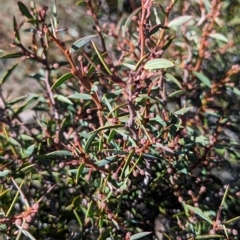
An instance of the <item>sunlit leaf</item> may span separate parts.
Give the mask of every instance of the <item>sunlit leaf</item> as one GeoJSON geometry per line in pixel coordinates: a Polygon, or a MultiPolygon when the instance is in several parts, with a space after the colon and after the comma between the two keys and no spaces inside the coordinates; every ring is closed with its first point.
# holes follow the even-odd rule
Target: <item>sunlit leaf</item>
{"type": "Polygon", "coordinates": [[[194,17],[191,16],[182,16],[178,17],[169,22],[168,25],[169,28],[172,28],[180,26],[188,21],[194,17]]]}
{"type": "Polygon", "coordinates": [[[164,69],[169,68],[174,66],[174,64],[170,61],[162,58],[160,59],[153,59],[148,61],[144,66],[145,69],[151,70],[160,69],[164,69]]]}
{"type": "Polygon", "coordinates": [[[1,171],[0,172],[0,177],[4,177],[11,173],[11,171],[6,169],[7,170],[1,171]]]}
{"type": "Polygon", "coordinates": [[[54,97],[56,99],[59,101],[72,105],[73,105],[72,101],[71,101],[66,97],[62,95],[58,94],[55,94],[54,97]]]}
{"type": "Polygon", "coordinates": [[[202,73],[193,71],[193,74],[205,85],[210,88],[211,88],[211,83],[210,79],[203,74],[202,73]]]}
{"type": "Polygon", "coordinates": [[[212,33],[208,35],[210,36],[210,37],[215,39],[221,41],[228,43],[230,41],[226,38],[227,37],[220,33],[212,33]]]}
{"type": "Polygon", "coordinates": [[[184,115],[185,113],[194,109],[193,107],[185,107],[181,109],[174,112],[174,114],[178,115],[181,114],[179,115],[184,115]]]}
{"type": "Polygon", "coordinates": [[[24,151],[22,157],[23,158],[25,159],[26,158],[30,157],[33,153],[35,149],[36,145],[34,144],[30,146],[25,150],[24,151]]]}
{"type": "Polygon", "coordinates": [[[152,232],[141,232],[136,234],[135,234],[130,237],[130,240],[135,240],[140,239],[148,235],[152,234],[152,232]]]}
{"type": "Polygon", "coordinates": [[[81,38],[72,44],[72,45],[69,50],[70,54],[71,54],[79,49],[87,43],[97,36],[98,35],[91,35],[81,38]]]}
{"type": "Polygon", "coordinates": [[[90,94],[82,93],[75,93],[77,94],[73,94],[68,97],[68,98],[80,100],[91,100],[92,98],[90,94]]]}

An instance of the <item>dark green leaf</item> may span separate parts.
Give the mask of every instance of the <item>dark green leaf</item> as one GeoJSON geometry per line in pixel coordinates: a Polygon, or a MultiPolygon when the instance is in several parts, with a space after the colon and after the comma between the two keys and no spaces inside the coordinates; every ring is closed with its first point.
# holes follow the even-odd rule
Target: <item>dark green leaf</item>
{"type": "Polygon", "coordinates": [[[23,15],[30,19],[33,19],[33,17],[26,6],[20,1],[18,3],[19,9],[23,15]]]}
{"type": "Polygon", "coordinates": [[[77,171],[76,176],[75,182],[76,180],[76,184],[78,184],[78,181],[82,173],[85,166],[85,164],[83,163],[78,167],[77,171]]]}
{"type": "Polygon", "coordinates": [[[178,87],[182,89],[182,87],[180,83],[173,75],[166,73],[165,76],[167,81],[175,83],[178,87]]]}
{"type": "Polygon", "coordinates": [[[87,141],[85,145],[84,149],[86,153],[89,151],[89,147],[90,147],[92,142],[97,134],[101,131],[109,129],[122,127],[125,125],[119,124],[117,125],[115,125],[103,127],[99,128],[96,130],[90,133],[92,133],[92,134],[87,141]]]}
{"type": "Polygon", "coordinates": [[[5,73],[5,74],[1,81],[0,80],[0,85],[4,84],[10,76],[14,70],[18,65],[18,63],[14,65],[5,73]]]}
{"type": "Polygon", "coordinates": [[[4,55],[0,57],[2,59],[14,58],[18,58],[24,56],[19,52],[15,53],[12,53],[4,55]]]}
{"type": "Polygon", "coordinates": [[[62,84],[69,79],[73,77],[73,74],[71,73],[67,73],[61,77],[55,82],[51,88],[51,90],[53,90],[60,86],[62,84]]]}
{"type": "Polygon", "coordinates": [[[13,20],[13,22],[15,34],[15,37],[18,42],[21,42],[19,31],[19,27],[17,23],[16,17],[14,15],[13,20]]]}
{"type": "Polygon", "coordinates": [[[155,33],[160,29],[168,29],[168,27],[166,26],[161,25],[163,24],[158,24],[156,25],[150,29],[148,33],[146,34],[146,38],[148,38],[155,33]]]}

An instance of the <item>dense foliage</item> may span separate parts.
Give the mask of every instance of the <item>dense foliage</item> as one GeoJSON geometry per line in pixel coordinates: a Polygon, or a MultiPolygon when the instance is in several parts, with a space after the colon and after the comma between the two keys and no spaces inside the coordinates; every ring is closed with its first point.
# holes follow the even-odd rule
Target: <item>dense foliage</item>
{"type": "Polygon", "coordinates": [[[13,52],[1,54],[1,59],[16,59],[0,80],[1,103],[0,114],[0,191],[0,232],[10,239],[107,239],[237,239],[240,231],[239,146],[239,100],[240,96],[239,83],[239,18],[234,16],[239,1],[202,0],[198,1],[160,1],[142,0],[138,6],[137,1],[124,1],[124,6],[119,2],[109,1],[82,0],[76,4],[86,15],[77,20],[92,32],[69,42],[70,34],[64,21],[58,22],[58,6],[54,2],[51,9],[17,2],[19,10],[26,20],[19,23],[17,18],[13,17],[14,39],[11,45],[13,52]],[[29,68],[21,78],[32,78],[42,89],[38,92],[29,92],[25,95],[12,99],[4,96],[2,92],[14,72],[26,64],[38,66],[35,72],[29,68]],[[30,110],[33,115],[25,119],[25,114],[30,110]]]}

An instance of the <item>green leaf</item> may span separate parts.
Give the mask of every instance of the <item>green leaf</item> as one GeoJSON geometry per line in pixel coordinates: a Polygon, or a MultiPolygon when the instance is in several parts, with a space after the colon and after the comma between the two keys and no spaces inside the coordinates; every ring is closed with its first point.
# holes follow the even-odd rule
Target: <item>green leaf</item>
{"type": "Polygon", "coordinates": [[[186,91],[184,90],[179,90],[175,91],[170,94],[169,95],[170,99],[172,97],[178,97],[186,93],[186,91]]]}
{"type": "Polygon", "coordinates": [[[78,183],[78,181],[82,173],[85,166],[85,164],[83,163],[78,167],[75,180],[76,182],[77,185],[78,183]]]}
{"type": "Polygon", "coordinates": [[[154,59],[150,60],[145,64],[144,68],[149,70],[160,69],[164,69],[169,68],[174,66],[174,64],[170,61],[162,58],[160,59],[154,59]]]}
{"type": "Polygon", "coordinates": [[[221,41],[228,43],[230,41],[226,38],[227,37],[220,33],[212,33],[208,35],[210,36],[210,37],[215,39],[221,41]]]}
{"type": "Polygon", "coordinates": [[[87,153],[91,144],[95,137],[98,133],[99,132],[101,131],[110,129],[115,128],[123,127],[125,125],[121,124],[117,124],[119,125],[114,125],[102,127],[97,129],[96,130],[91,132],[91,135],[87,141],[84,147],[85,152],[87,153]]]}
{"type": "Polygon", "coordinates": [[[9,137],[9,143],[11,143],[11,145],[20,147],[21,145],[18,141],[11,137],[9,137]]]}
{"type": "Polygon", "coordinates": [[[77,94],[73,94],[68,97],[69,98],[80,100],[91,100],[92,98],[90,94],[82,93],[75,93],[77,94]]]}
{"type": "Polygon", "coordinates": [[[104,67],[110,76],[111,74],[112,76],[112,73],[109,67],[108,68],[108,64],[107,64],[98,50],[94,42],[92,41],[91,40],[94,49],[100,60],[104,67]]]}
{"type": "Polygon", "coordinates": [[[56,94],[55,93],[54,98],[57,99],[59,101],[72,105],[74,104],[66,97],[62,95],[56,94]]]}
{"type": "Polygon", "coordinates": [[[25,96],[21,96],[14,99],[8,102],[9,105],[12,106],[15,104],[16,104],[24,100],[28,97],[26,94],[25,96]]]}
{"type": "Polygon", "coordinates": [[[169,28],[172,28],[180,26],[188,21],[194,17],[191,16],[182,16],[178,17],[169,22],[168,25],[169,28]]]}
{"type": "Polygon", "coordinates": [[[173,75],[166,73],[165,76],[167,81],[175,83],[181,90],[182,88],[182,87],[180,83],[173,75]]]}
{"type": "Polygon", "coordinates": [[[72,153],[69,151],[63,150],[60,150],[56,151],[46,154],[48,156],[72,156],[72,153]]]}
{"type": "Polygon", "coordinates": [[[181,109],[174,112],[174,114],[179,115],[179,114],[182,115],[189,111],[193,109],[195,107],[185,107],[181,109]]]}
{"type": "Polygon", "coordinates": [[[137,146],[137,145],[133,138],[131,137],[130,136],[127,132],[126,134],[125,131],[123,129],[119,130],[115,129],[115,131],[121,135],[122,135],[122,137],[129,141],[130,142],[131,142],[132,146],[135,146],[133,147],[137,146]]]}
{"type": "Polygon", "coordinates": [[[213,239],[220,239],[220,240],[224,238],[224,236],[222,235],[218,235],[214,234],[214,235],[207,234],[207,235],[196,236],[195,239],[199,240],[204,239],[208,239],[206,240],[213,239]]]}
{"type": "Polygon", "coordinates": [[[17,58],[24,56],[21,54],[23,53],[18,52],[16,53],[12,53],[4,55],[0,57],[2,59],[17,58]]]}
{"type": "Polygon", "coordinates": [[[162,25],[162,24],[158,24],[156,25],[150,29],[148,33],[146,34],[146,38],[151,38],[149,37],[156,33],[159,29],[168,29],[168,27],[162,25]]]}
{"type": "Polygon", "coordinates": [[[18,42],[20,42],[21,41],[19,31],[19,27],[17,23],[16,17],[14,15],[13,20],[13,24],[15,33],[15,37],[18,42]]]}
{"type": "Polygon", "coordinates": [[[26,141],[30,141],[34,140],[34,138],[25,134],[20,134],[19,137],[19,139],[26,141]]]}
{"type": "Polygon", "coordinates": [[[135,234],[130,237],[130,240],[136,240],[144,237],[148,235],[152,234],[152,232],[143,232],[135,234]]]}
{"type": "Polygon", "coordinates": [[[130,69],[131,70],[135,70],[135,65],[127,63],[122,63],[122,65],[130,69]]]}
{"type": "MultiPolygon", "coordinates": [[[[135,152],[135,150],[132,150],[129,154],[125,160],[125,163],[122,169],[120,177],[121,179],[123,177],[127,167],[129,167],[129,164],[131,160],[133,155],[135,152]]],[[[125,175],[126,177],[126,174],[125,175]]]]}
{"type": "Polygon", "coordinates": [[[18,63],[14,65],[8,70],[7,71],[4,76],[0,82],[0,86],[1,85],[5,82],[7,81],[7,80],[14,70],[18,65],[18,63]]]}
{"type": "Polygon", "coordinates": [[[0,177],[4,177],[8,175],[8,174],[12,172],[9,170],[3,170],[5,171],[0,171],[0,177]]]}
{"type": "Polygon", "coordinates": [[[25,159],[31,156],[33,153],[35,149],[36,145],[34,144],[30,146],[25,150],[24,151],[22,155],[22,158],[25,159]]]}
{"type": "Polygon", "coordinates": [[[232,88],[233,93],[239,96],[240,96],[240,90],[238,88],[234,87],[235,88],[232,88]]]}
{"type": "Polygon", "coordinates": [[[141,7],[140,7],[136,9],[128,16],[128,17],[123,27],[122,26],[123,37],[125,37],[126,30],[127,30],[133,18],[133,16],[135,16],[141,9],[141,7]]]}
{"type": "Polygon", "coordinates": [[[191,211],[192,211],[200,217],[206,221],[211,224],[213,223],[210,217],[199,208],[190,206],[191,205],[185,204],[184,203],[184,208],[186,208],[190,210],[191,211]]]}
{"type": "Polygon", "coordinates": [[[54,0],[53,5],[52,12],[53,10],[53,23],[55,30],[58,26],[56,25],[58,24],[57,21],[57,11],[56,0],[54,0]]]}
{"type": "Polygon", "coordinates": [[[27,22],[33,24],[38,24],[42,22],[36,19],[30,19],[28,20],[27,21],[27,22]]]}
{"type": "Polygon", "coordinates": [[[77,2],[77,6],[85,6],[86,5],[86,1],[85,0],[81,0],[77,2]]]}
{"type": "Polygon", "coordinates": [[[20,1],[19,0],[18,5],[19,9],[23,15],[30,19],[34,18],[33,17],[26,6],[20,1]]]}
{"type": "Polygon", "coordinates": [[[205,85],[210,88],[211,88],[211,82],[209,78],[202,74],[203,73],[193,71],[193,74],[205,85]]]}
{"type": "Polygon", "coordinates": [[[67,73],[61,77],[52,85],[51,90],[54,90],[55,89],[69,79],[73,77],[73,74],[71,73],[67,73]]]}
{"type": "Polygon", "coordinates": [[[97,36],[98,35],[91,35],[81,38],[73,43],[69,50],[70,54],[71,54],[79,49],[91,40],[97,36]]]}

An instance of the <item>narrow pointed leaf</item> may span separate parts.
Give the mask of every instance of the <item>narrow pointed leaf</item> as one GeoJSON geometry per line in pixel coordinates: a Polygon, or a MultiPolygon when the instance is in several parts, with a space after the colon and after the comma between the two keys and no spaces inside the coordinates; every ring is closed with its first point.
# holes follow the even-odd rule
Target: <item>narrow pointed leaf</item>
{"type": "Polygon", "coordinates": [[[91,100],[92,98],[90,94],[82,93],[75,93],[77,94],[73,94],[68,97],[68,98],[80,100],[91,100]]]}
{"type": "Polygon", "coordinates": [[[19,52],[15,53],[12,53],[4,55],[0,57],[1,59],[16,58],[22,57],[22,54],[19,52]]]}
{"type": "Polygon", "coordinates": [[[19,43],[21,41],[20,37],[19,30],[16,18],[14,15],[13,19],[13,23],[15,34],[16,39],[19,43]]]}
{"type": "Polygon", "coordinates": [[[168,27],[171,28],[172,28],[180,26],[188,21],[194,17],[191,16],[182,16],[178,17],[169,22],[168,27]]]}
{"type": "Polygon", "coordinates": [[[168,29],[168,27],[161,24],[158,24],[156,25],[150,29],[148,33],[146,34],[146,38],[151,38],[149,37],[156,33],[159,29],[168,29]]]}
{"type": "Polygon", "coordinates": [[[174,64],[170,61],[162,58],[160,59],[156,59],[150,60],[145,64],[144,68],[150,70],[160,69],[164,69],[169,68],[174,66],[174,64]]]}
{"type": "Polygon", "coordinates": [[[205,213],[199,208],[190,206],[191,205],[185,204],[183,205],[187,208],[191,211],[192,211],[200,217],[211,224],[213,223],[212,219],[205,213]]]}
{"type": "Polygon", "coordinates": [[[72,153],[70,151],[62,150],[57,150],[59,151],[55,151],[47,154],[47,156],[72,156],[72,153]]]}
{"type": "Polygon", "coordinates": [[[107,72],[111,75],[112,75],[112,73],[110,69],[100,53],[97,48],[94,42],[92,42],[93,48],[94,46],[95,51],[97,54],[100,60],[107,72]]]}
{"type": "Polygon", "coordinates": [[[140,239],[148,235],[152,234],[152,232],[143,232],[135,234],[130,237],[130,240],[135,240],[140,239]]]}
{"type": "Polygon", "coordinates": [[[72,44],[72,46],[71,46],[69,51],[70,53],[71,54],[79,49],[91,40],[97,36],[98,35],[91,35],[81,38],[72,44]]]}
{"type": "Polygon", "coordinates": [[[8,69],[4,76],[0,81],[0,85],[1,85],[5,82],[7,81],[7,80],[10,76],[14,70],[18,65],[19,64],[17,64],[13,65],[9,70],[8,69]]]}
{"type": "Polygon", "coordinates": [[[33,17],[26,6],[20,1],[18,3],[19,9],[23,15],[30,19],[34,18],[33,17]]]}
{"type": "Polygon", "coordinates": [[[201,73],[199,72],[193,72],[194,75],[205,85],[210,88],[211,88],[211,84],[210,79],[201,73]]]}
{"type": "Polygon", "coordinates": [[[175,83],[181,90],[182,88],[182,87],[179,81],[172,75],[167,73],[165,76],[166,76],[167,81],[175,83]]]}
{"type": "Polygon", "coordinates": [[[71,73],[67,73],[61,77],[55,82],[51,88],[51,90],[53,90],[60,86],[62,84],[69,79],[73,77],[73,74],[71,73]]]}
{"type": "Polygon", "coordinates": [[[73,105],[72,101],[71,101],[66,97],[62,95],[58,94],[54,95],[54,98],[58,100],[59,101],[72,105],[73,105]]]}
{"type": "Polygon", "coordinates": [[[193,109],[193,107],[186,107],[184,108],[183,108],[174,112],[174,114],[178,115],[180,115],[178,114],[183,115],[187,112],[193,109]]]}
{"type": "Polygon", "coordinates": [[[220,33],[212,33],[208,35],[210,36],[210,37],[215,39],[221,41],[228,43],[230,41],[226,38],[227,37],[220,33]]]}

